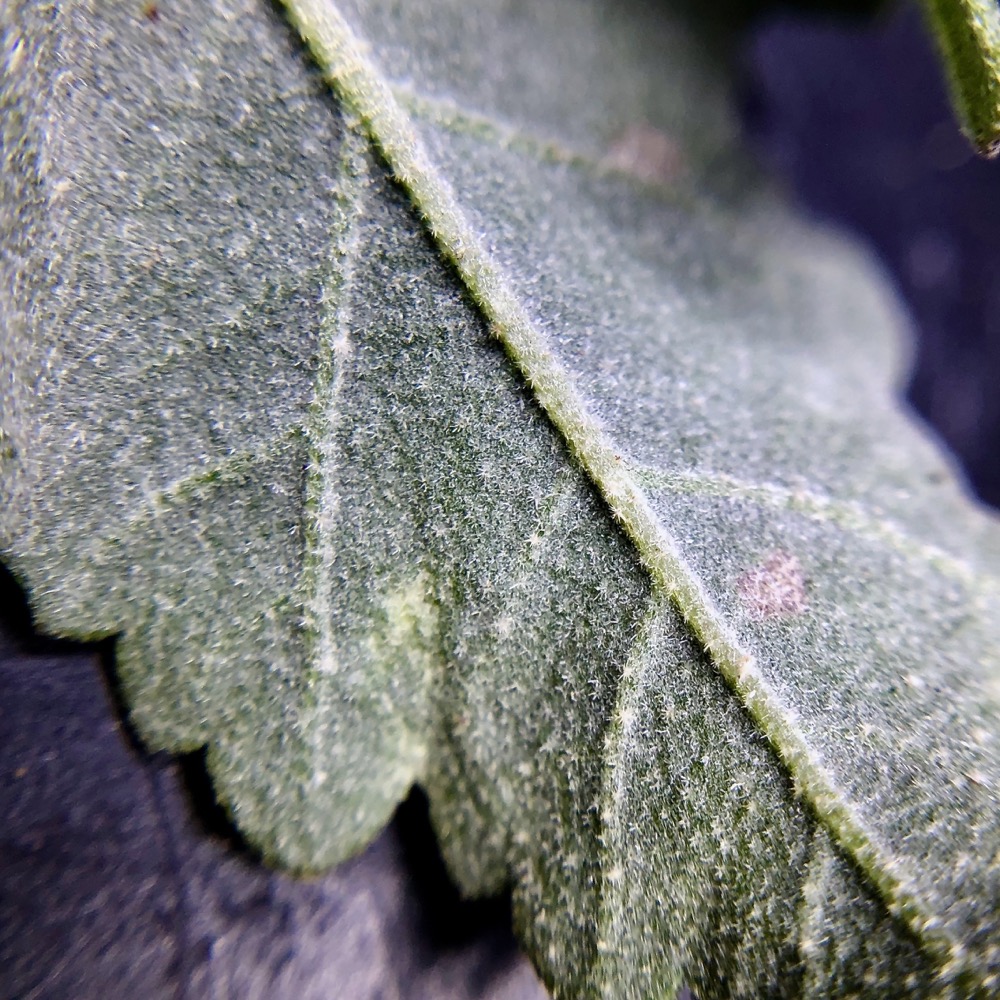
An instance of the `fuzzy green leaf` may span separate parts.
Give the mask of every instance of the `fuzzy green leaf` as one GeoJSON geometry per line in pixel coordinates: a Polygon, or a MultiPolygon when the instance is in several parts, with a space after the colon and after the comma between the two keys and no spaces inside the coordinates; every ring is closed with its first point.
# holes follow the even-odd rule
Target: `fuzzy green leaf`
{"type": "Polygon", "coordinates": [[[965,499],[938,453],[892,404],[898,318],[871,265],[841,240],[795,221],[734,148],[722,76],[678,19],[646,3],[289,0],[314,65],[274,7],[254,0],[51,6],[20,0],[3,5],[2,169],[0,548],[27,586],[41,626],[67,636],[119,635],[116,659],[135,723],[151,745],[180,749],[208,744],[214,777],[239,826],[276,862],[307,871],[334,864],[370,840],[414,781],[424,785],[451,870],[470,894],[513,883],[518,931],[557,996],[672,996],[686,983],[700,996],[992,996],[1000,984],[1000,597],[998,525],[965,499]]]}
{"type": "Polygon", "coordinates": [[[954,106],[965,132],[982,154],[993,157],[1000,154],[1000,3],[996,0],[924,0],[928,17],[935,34],[946,69],[954,106]]]}

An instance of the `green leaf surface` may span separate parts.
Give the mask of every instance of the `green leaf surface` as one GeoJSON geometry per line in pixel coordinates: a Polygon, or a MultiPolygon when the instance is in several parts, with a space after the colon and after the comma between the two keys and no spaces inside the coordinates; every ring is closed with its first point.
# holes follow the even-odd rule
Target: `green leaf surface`
{"type": "Polygon", "coordinates": [[[1000,154],[1000,4],[995,0],[924,0],[929,21],[935,33],[948,77],[953,103],[964,130],[983,155],[993,157],[1000,154]]]}
{"type": "Polygon", "coordinates": [[[330,866],[369,842],[413,782],[423,784],[451,871],[469,894],[513,884],[518,931],[556,996],[673,996],[685,984],[701,996],[992,996],[1000,987],[1000,592],[997,523],[967,502],[937,450],[895,408],[899,318],[870,263],[839,239],[798,222],[739,155],[719,69],[664,6],[558,0],[544,4],[291,0],[288,10],[315,63],[276,8],[247,0],[149,5],[4,4],[0,293],[0,543],[46,630],[79,637],[118,634],[117,664],[136,724],[150,745],[182,749],[209,743],[212,772],[239,825],[272,860],[302,871],[330,866]]]}

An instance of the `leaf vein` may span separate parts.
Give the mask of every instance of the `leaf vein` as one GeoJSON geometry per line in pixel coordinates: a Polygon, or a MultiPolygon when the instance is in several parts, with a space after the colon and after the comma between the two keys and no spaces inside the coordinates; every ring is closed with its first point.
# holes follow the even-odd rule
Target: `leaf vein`
{"type": "MultiPolygon", "coordinates": [[[[337,435],[341,419],[340,404],[346,369],[354,349],[350,338],[351,308],[350,291],[360,250],[362,226],[356,224],[364,209],[365,187],[362,183],[341,184],[337,195],[342,209],[332,239],[328,272],[323,287],[323,307],[320,325],[320,356],[314,397],[306,423],[309,452],[309,468],[306,487],[306,556],[303,576],[306,592],[306,631],[313,646],[308,662],[322,674],[336,671],[336,657],[334,601],[336,546],[336,519],[341,501],[338,478],[340,459],[337,435]]],[[[341,177],[363,177],[366,171],[358,130],[347,122],[341,156],[341,177]]]]}
{"type": "Polygon", "coordinates": [[[159,508],[180,499],[200,487],[220,481],[227,476],[250,471],[256,462],[269,457],[282,445],[293,441],[300,437],[302,432],[298,426],[292,426],[283,433],[264,440],[259,446],[230,453],[213,463],[198,467],[157,489],[145,494],[134,509],[121,521],[116,522],[119,530],[100,539],[100,543],[106,546],[114,543],[140,525],[159,508]]]}
{"type": "Polygon", "coordinates": [[[707,497],[748,499],[775,509],[798,513],[822,523],[833,524],[887,545],[901,554],[934,566],[939,571],[977,591],[995,596],[1000,594],[1000,582],[992,575],[978,572],[966,562],[952,555],[942,548],[913,538],[906,530],[891,520],[873,517],[859,505],[841,501],[805,489],[785,487],[770,483],[751,483],[722,473],[704,474],[676,473],[639,465],[630,465],[631,470],[639,482],[650,488],[707,497]]]}
{"type": "Polygon", "coordinates": [[[420,95],[407,88],[396,85],[391,87],[392,94],[402,107],[421,120],[453,133],[475,137],[506,150],[527,156],[542,164],[565,165],[596,177],[627,176],[632,183],[662,193],[675,193],[676,185],[626,172],[609,157],[600,157],[593,152],[574,147],[555,139],[551,139],[531,133],[505,122],[500,122],[463,107],[454,101],[420,95]]]}

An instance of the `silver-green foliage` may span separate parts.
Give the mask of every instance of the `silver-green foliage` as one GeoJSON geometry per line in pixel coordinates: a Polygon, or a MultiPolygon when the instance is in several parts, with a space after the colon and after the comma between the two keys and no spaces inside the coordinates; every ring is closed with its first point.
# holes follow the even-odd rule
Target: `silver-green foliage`
{"type": "Polygon", "coordinates": [[[370,840],[414,781],[424,785],[451,870],[470,894],[513,882],[517,927],[557,996],[671,996],[686,983],[700,996],[988,996],[1000,989],[1000,631],[997,525],[965,500],[934,449],[893,406],[896,316],[869,264],[838,239],[796,222],[734,149],[721,78],[685,27],[660,6],[557,0],[543,4],[290,0],[289,9],[332,91],[273,6],[248,0],[140,5],[17,1],[3,5],[2,175],[0,544],[46,630],[81,637],[118,634],[117,662],[135,723],[152,746],[209,747],[212,772],[239,825],[272,860],[306,871],[333,864],[370,840]]]}

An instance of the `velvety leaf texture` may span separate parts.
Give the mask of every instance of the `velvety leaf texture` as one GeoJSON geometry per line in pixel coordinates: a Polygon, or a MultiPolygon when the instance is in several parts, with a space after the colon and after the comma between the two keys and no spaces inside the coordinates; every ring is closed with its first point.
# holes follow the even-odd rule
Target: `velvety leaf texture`
{"type": "Polygon", "coordinates": [[[464,891],[483,894],[513,881],[517,930],[556,996],[794,996],[990,996],[1000,990],[1000,594],[998,526],[963,497],[942,457],[894,406],[898,318],[870,263],[839,239],[796,221],[735,149],[723,78],[682,19],[646,3],[289,0],[288,13],[252,0],[50,5],[16,0],[3,5],[0,542],[45,629],[82,638],[118,634],[117,663],[135,724],[153,747],[208,747],[212,773],[238,824],[272,860],[300,871],[335,865],[370,841],[414,781],[426,788],[446,859],[464,891]]]}

